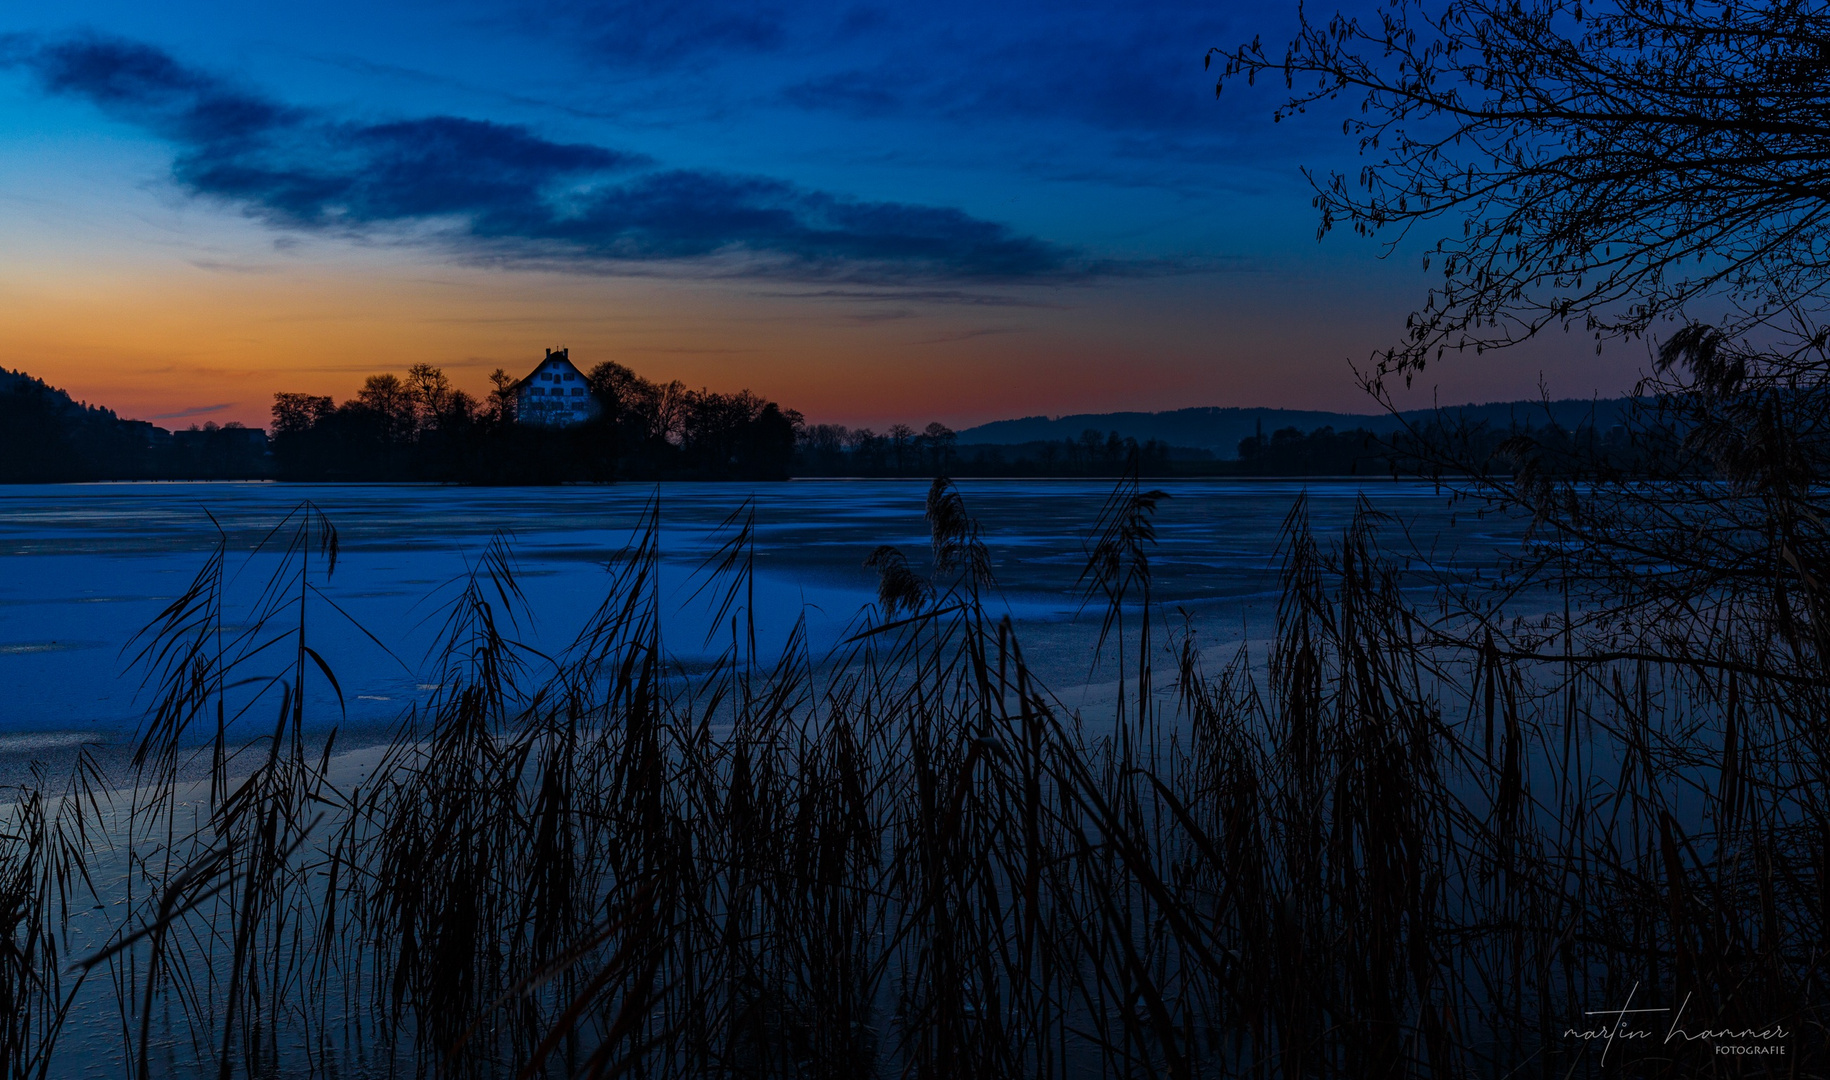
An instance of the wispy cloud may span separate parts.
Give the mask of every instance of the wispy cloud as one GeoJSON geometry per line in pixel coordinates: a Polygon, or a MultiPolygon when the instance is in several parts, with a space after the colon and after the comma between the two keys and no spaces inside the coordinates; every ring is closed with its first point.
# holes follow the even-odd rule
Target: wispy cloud
{"type": "Polygon", "coordinates": [[[240,402],[228,402],[215,404],[191,407],[174,412],[153,415],[150,419],[159,420],[184,419],[203,416],[222,412],[237,407],[240,402]]]}
{"type": "Polygon", "coordinates": [[[1055,308],[1061,305],[1034,299],[955,289],[889,289],[827,288],[786,291],[757,291],[754,295],[771,298],[822,299],[839,299],[864,302],[927,303],[975,306],[1030,308],[1055,308]]]}
{"type": "Polygon", "coordinates": [[[1121,269],[953,208],[855,199],[768,177],[661,167],[641,153],[547,139],[525,126],[441,115],[364,124],[280,101],[182,63],[162,50],[135,41],[93,36],[45,41],[14,37],[0,44],[0,63],[28,68],[49,93],[81,99],[174,145],[173,180],[195,196],[217,199],[281,229],[367,235],[391,230],[453,246],[464,256],[594,271],[647,268],[649,272],[691,272],[861,281],[948,280],[983,282],[1082,278],[1121,269]]]}
{"type": "Polygon", "coordinates": [[[200,259],[189,259],[190,264],[198,269],[216,273],[226,273],[240,275],[261,275],[277,273],[282,268],[273,264],[253,264],[213,259],[200,259]]]}
{"type": "Polygon", "coordinates": [[[1027,328],[1017,327],[1004,327],[1002,328],[981,328],[946,334],[914,341],[909,344],[916,345],[934,345],[955,343],[984,337],[1005,335],[1025,332],[1027,328]]]}
{"type": "Polygon", "coordinates": [[[956,4],[942,16],[929,12],[882,25],[868,38],[834,58],[834,68],[783,87],[782,96],[789,104],[870,119],[913,113],[961,119],[1011,118],[1066,121],[1116,132],[1178,132],[1194,136],[1226,119],[1213,105],[1212,76],[1202,68],[1207,48],[1230,44],[1237,31],[1209,5],[1175,1],[1143,5],[1114,0],[1091,0],[1069,13],[1052,6],[956,4]]]}
{"type": "Polygon", "coordinates": [[[554,111],[565,115],[594,120],[627,120],[627,116],[616,112],[583,108],[563,101],[503,91],[478,83],[398,64],[376,62],[362,57],[319,53],[300,53],[303,58],[332,67],[358,74],[429,85],[455,90],[478,97],[489,98],[515,105],[554,111]]]}
{"type": "Polygon", "coordinates": [[[756,348],[699,347],[689,346],[648,346],[638,345],[624,345],[626,352],[644,354],[718,355],[732,355],[751,354],[764,351],[756,348]]]}
{"type": "Polygon", "coordinates": [[[671,0],[665,4],[646,0],[537,0],[520,9],[523,23],[545,30],[563,25],[579,48],[603,61],[651,70],[666,68],[713,53],[768,53],[780,49],[787,40],[784,9],[779,5],[738,0],[671,0]]]}

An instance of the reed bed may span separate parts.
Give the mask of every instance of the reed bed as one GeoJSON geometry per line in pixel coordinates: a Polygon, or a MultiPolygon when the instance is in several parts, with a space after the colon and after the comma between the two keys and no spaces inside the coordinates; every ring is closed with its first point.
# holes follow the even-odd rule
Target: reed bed
{"type": "Polygon", "coordinates": [[[137,658],[156,693],[128,784],[113,783],[90,760],[20,791],[0,826],[0,1075],[20,1079],[82,1073],[57,1047],[81,1000],[106,998],[131,1076],[1208,1077],[1820,1074],[1826,1069],[1825,964],[1830,887],[1825,680],[1804,673],[1528,652],[1494,631],[1420,612],[1369,508],[1339,538],[1313,536],[1300,502],[1289,516],[1273,645],[1226,659],[1152,601],[1148,565],[1159,493],[1121,482],[1089,539],[1084,584],[1120,687],[1112,716],[1076,716],[1032,676],[1009,620],[997,618],[987,542],[951,483],[930,491],[931,575],[889,547],[872,554],[883,589],[835,657],[816,657],[798,630],[778,655],[757,653],[752,508],[733,513],[697,581],[723,649],[710,671],[684,672],[662,641],[658,502],[611,566],[602,604],[563,654],[543,657],[517,641],[529,615],[508,540],[491,543],[446,611],[432,699],[408,714],[372,771],[352,780],[306,734],[307,686],[340,689],[316,647],[324,577],[336,570],[336,530],[306,504],[262,544],[276,569],[250,619],[224,613],[226,544],[140,639],[137,658]],[[1693,1029],[1782,1029],[1783,1057],[1726,1058],[1688,1041],[1612,1045],[1569,1033],[1626,1003],[1678,1008],[1693,1029]],[[109,946],[76,956],[65,946],[72,909],[114,904],[109,946]],[[228,734],[257,713],[272,725],[252,742],[228,734]]]}

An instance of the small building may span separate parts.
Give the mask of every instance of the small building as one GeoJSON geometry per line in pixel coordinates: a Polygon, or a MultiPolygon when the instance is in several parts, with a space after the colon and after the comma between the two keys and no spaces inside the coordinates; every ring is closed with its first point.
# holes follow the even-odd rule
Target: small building
{"type": "Polygon", "coordinates": [[[512,385],[517,421],[522,423],[561,426],[590,419],[600,414],[601,406],[589,389],[585,377],[569,359],[568,349],[547,350],[545,359],[528,375],[512,385]]]}
{"type": "Polygon", "coordinates": [[[150,421],[127,420],[122,422],[147,449],[163,449],[171,447],[174,443],[174,436],[172,431],[153,425],[150,421]]]}

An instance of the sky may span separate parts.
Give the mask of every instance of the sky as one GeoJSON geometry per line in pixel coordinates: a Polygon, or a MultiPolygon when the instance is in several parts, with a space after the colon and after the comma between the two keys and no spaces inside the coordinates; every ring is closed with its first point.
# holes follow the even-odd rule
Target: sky
{"type": "MultiPolygon", "coordinates": [[[[431,362],[476,394],[496,367],[518,376],[560,346],[583,368],[612,359],[654,379],[765,395],[819,423],[968,425],[1004,417],[1213,405],[1373,411],[1352,370],[1395,339],[1428,287],[1416,245],[1393,252],[1339,230],[1318,242],[1305,170],[1356,167],[1338,121],[1312,115],[1273,125],[1268,90],[1215,95],[1206,50],[1288,35],[1295,5],[931,2],[922,4],[565,0],[251,4],[221,0],[11,0],[0,13],[0,366],[26,371],[125,416],[177,427],[209,421],[264,425],[275,391],[352,396],[366,375],[431,362]]],[[[1647,358],[1560,335],[1527,348],[1436,364],[1402,404],[1607,395],[1628,389],[1647,358]]]]}

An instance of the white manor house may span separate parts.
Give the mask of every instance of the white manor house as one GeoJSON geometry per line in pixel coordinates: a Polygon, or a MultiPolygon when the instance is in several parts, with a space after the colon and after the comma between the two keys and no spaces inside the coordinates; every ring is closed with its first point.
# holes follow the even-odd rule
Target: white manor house
{"type": "Polygon", "coordinates": [[[568,348],[547,351],[545,359],[528,375],[510,386],[518,422],[551,426],[561,426],[589,419],[599,414],[601,407],[589,390],[585,377],[569,359],[568,348]]]}

